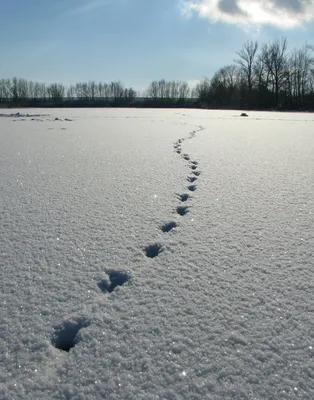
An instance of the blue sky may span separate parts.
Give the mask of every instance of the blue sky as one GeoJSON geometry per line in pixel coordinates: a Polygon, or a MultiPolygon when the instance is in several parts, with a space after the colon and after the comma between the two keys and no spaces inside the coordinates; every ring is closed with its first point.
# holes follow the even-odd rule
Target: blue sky
{"type": "Polygon", "coordinates": [[[312,22],[313,10],[313,2],[306,0],[287,0],[283,9],[283,0],[272,0],[274,7],[270,10],[262,9],[263,0],[210,0],[195,0],[191,2],[180,0],[0,0],[0,46],[1,52],[0,79],[15,76],[47,82],[62,82],[66,84],[89,80],[102,81],[120,80],[126,85],[131,85],[137,89],[145,89],[152,79],[180,79],[192,82],[213,74],[219,67],[231,63],[244,42],[252,39],[265,42],[285,36],[291,48],[302,45],[313,37],[314,27],[312,22]],[[296,10],[297,5],[305,8],[296,10]],[[255,3],[255,8],[248,8],[255,3]]]}

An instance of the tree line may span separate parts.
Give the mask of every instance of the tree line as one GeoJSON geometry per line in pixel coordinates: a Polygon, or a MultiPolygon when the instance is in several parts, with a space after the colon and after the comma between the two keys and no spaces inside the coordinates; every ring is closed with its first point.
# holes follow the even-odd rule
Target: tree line
{"type": "Polygon", "coordinates": [[[257,41],[247,41],[236,54],[233,63],[222,67],[210,78],[203,78],[196,86],[191,88],[188,82],[177,80],[167,81],[163,79],[152,81],[142,95],[131,87],[126,87],[119,81],[107,82],[81,82],[68,86],[58,83],[48,84],[15,78],[9,79],[0,79],[0,101],[3,105],[52,106],[100,106],[179,107],[228,108],[245,109],[289,109],[300,110],[313,109],[314,101],[314,69],[313,46],[305,44],[302,48],[289,51],[286,38],[260,45],[257,41]]]}
{"type": "Polygon", "coordinates": [[[234,63],[220,68],[211,79],[204,78],[195,88],[196,96],[200,101],[208,106],[218,108],[274,109],[313,109],[314,103],[314,69],[313,46],[305,44],[302,48],[288,51],[287,40],[283,38],[272,43],[260,45],[255,41],[246,42],[237,54],[234,63]]]}
{"type": "Polygon", "coordinates": [[[98,98],[113,99],[133,99],[138,95],[133,88],[125,88],[121,82],[100,83],[90,82],[81,82],[67,87],[59,83],[53,83],[48,85],[44,83],[30,81],[23,79],[14,78],[12,79],[4,79],[0,80],[0,98],[9,101],[11,100],[15,102],[20,100],[43,99],[58,101],[66,99],[94,99],[98,98]]]}

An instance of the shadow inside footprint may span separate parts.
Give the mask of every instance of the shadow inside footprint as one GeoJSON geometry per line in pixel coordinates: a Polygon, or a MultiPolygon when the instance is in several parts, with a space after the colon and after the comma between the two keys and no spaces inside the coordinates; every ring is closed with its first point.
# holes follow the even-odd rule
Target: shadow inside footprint
{"type": "Polygon", "coordinates": [[[161,227],[162,232],[167,233],[171,231],[173,229],[177,227],[177,224],[174,222],[170,222],[165,224],[161,227]]]}
{"type": "Polygon", "coordinates": [[[187,177],[187,180],[192,183],[196,181],[197,179],[197,177],[193,176],[195,177],[187,177]]]}
{"type": "Polygon", "coordinates": [[[197,169],[197,165],[192,164],[190,167],[192,170],[196,170],[197,169]]]}
{"type": "Polygon", "coordinates": [[[146,246],[144,249],[144,251],[147,257],[150,258],[154,258],[158,256],[163,250],[163,248],[161,244],[155,243],[156,244],[151,244],[146,246]]]}
{"type": "Polygon", "coordinates": [[[185,202],[192,197],[188,194],[184,194],[186,193],[179,195],[178,196],[181,202],[185,202]]]}
{"type": "Polygon", "coordinates": [[[198,162],[196,161],[191,161],[190,163],[193,165],[198,165],[198,162]]]}
{"type": "Polygon", "coordinates": [[[180,206],[178,207],[177,208],[177,213],[181,216],[183,216],[187,214],[188,212],[188,207],[184,207],[180,206]]]}
{"type": "Polygon", "coordinates": [[[188,190],[193,191],[197,190],[196,189],[196,185],[190,185],[189,187],[188,185],[188,190]]]}
{"type": "Polygon", "coordinates": [[[111,270],[107,270],[106,273],[109,277],[102,280],[98,282],[98,286],[102,292],[107,293],[112,293],[115,289],[117,286],[121,286],[123,285],[131,279],[131,274],[127,271],[111,270]]]}
{"type": "Polygon", "coordinates": [[[78,335],[81,329],[88,327],[90,323],[87,319],[81,318],[83,319],[72,320],[68,320],[64,321],[59,325],[54,328],[54,332],[52,336],[51,341],[52,345],[58,349],[64,351],[69,352],[79,341],[78,335]]]}
{"type": "Polygon", "coordinates": [[[179,154],[181,154],[181,150],[177,150],[175,151],[179,154]]]}
{"type": "Polygon", "coordinates": [[[200,176],[201,174],[201,172],[199,171],[192,171],[192,173],[196,176],[200,176]]]}
{"type": "Polygon", "coordinates": [[[183,158],[188,161],[190,160],[190,157],[186,154],[184,154],[183,158]]]}

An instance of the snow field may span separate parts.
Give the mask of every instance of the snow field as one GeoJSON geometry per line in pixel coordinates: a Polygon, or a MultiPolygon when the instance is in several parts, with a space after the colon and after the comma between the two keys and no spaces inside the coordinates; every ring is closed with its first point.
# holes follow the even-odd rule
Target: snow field
{"type": "MultiPolygon", "coordinates": [[[[49,116],[40,121],[13,117],[0,119],[1,159],[1,299],[0,352],[3,356],[0,373],[0,395],[7,399],[224,399],[313,398],[313,323],[311,317],[313,306],[313,256],[313,140],[307,115],[253,113],[244,121],[231,112],[139,110],[48,110],[49,116]]],[[[28,113],[39,116],[38,109],[28,113]]]]}

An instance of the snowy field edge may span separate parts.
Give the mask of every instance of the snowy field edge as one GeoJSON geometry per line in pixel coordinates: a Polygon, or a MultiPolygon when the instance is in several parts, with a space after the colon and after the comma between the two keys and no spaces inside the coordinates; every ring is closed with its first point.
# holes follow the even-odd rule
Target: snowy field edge
{"type": "Polygon", "coordinates": [[[313,114],[250,112],[248,118],[241,118],[238,111],[104,109],[45,109],[11,110],[0,109],[0,175],[1,209],[0,244],[1,254],[0,397],[4,399],[189,399],[310,399],[314,397],[313,270],[314,226],[313,222],[314,162],[313,114]]]}

